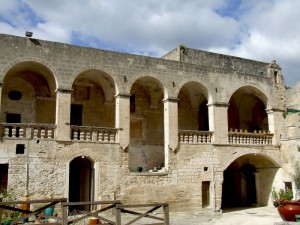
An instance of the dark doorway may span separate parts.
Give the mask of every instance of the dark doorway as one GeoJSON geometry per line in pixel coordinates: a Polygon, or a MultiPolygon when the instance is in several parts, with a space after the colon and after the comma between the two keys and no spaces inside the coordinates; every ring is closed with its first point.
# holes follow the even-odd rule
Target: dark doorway
{"type": "Polygon", "coordinates": [[[210,206],[210,183],[209,181],[205,181],[203,182],[202,183],[202,207],[206,207],[210,206]]]}
{"type": "Polygon", "coordinates": [[[198,129],[201,131],[207,131],[209,130],[209,126],[208,111],[207,102],[206,100],[199,106],[198,117],[198,129]]]}
{"type": "MultiPolygon", "coordinates": [[[[6,114],[6,123],[21,123],[21,114],[7,113],[6,114]]],[[[8,126],[9,132],[8,136],[11,137],[13,136],[13,128],[12,126],[8,126]]],[[[14,134],[17,137],[19,137],[19,133],[20,127],[16,127],[16,130],[14,134]]]]}
{"type": "Polygon", "coordinates": [[[8,176],[8,164],[0,164],[0,191],[5,191],[7,190],[8,176]]]}
{"type": "Polygon", "coordinates": [[[21,114],[7,113],[6,114],[6,122],[9,123],[21,123],[21,114]]]}
{"type": "MultiPolygon", "coordinates": [[[[81,156],[72,160],[70,164],[69,177],[69,201],[72,202],[84,202],[91,201],[93,192],[92,186],[93,178],[93,170],[91,161],[85,157],[81,156]]],[[[73,206],[75,207],[70,207],[69,210],[72,211],[75,209],[82,210],[89,210],[89,206],[73,206]]]]}
{"type": "Polygon", "coordinates": [[[252,165],[248,163],[245,164],[239,168],[236,168],[234,163],[225,170],[223,174],[224,178],[222,189],[222,208],[235,207],[249,207],[253,206],[253,204],[257,203],[256,196],[256,189],[255,176],[256,168],[252,165]]]}
{"type": "Polygon", "coordinates": [[[71,107],[71,119],[70,124],[73,125],[82,126],[82,120],[83,106],[78,104],[72,104],[71,107]]]}

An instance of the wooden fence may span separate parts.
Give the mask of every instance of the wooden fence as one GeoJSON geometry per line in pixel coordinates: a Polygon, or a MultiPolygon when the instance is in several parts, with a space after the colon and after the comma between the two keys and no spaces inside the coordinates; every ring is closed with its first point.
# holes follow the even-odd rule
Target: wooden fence
{"type": "Polygon", "coordinates": [[[0,219],[2,222],[2,214],[3,210],[6,210],[20,213],[19,217],[15,217],[8,221],[3,221],[3,224],[8,225],[12,225],[22,223],[29,218],[35,217],[37,220],[29,222],[37,225],[42,224],[62,225],[89,224],[91,218],[96,219],[98,224],[121,225],[124,220],[126,222],[122,225],[128,225],[133,224],[139,221],[138,224],[159,225],[169,225],[169,207],[168,203],[139,204],[127,205],[122,204],[120,201],[105,201],[83,202],[67,202],[67,199],[63,198],[59,199],[48,199],[38,200],[22,201],[0,202],[0,219]],[[55,214],[55,216],[49,216],[49,219],[41,221],[39,218],[45,218],[44,211],[47,208],[55,206],[60,203],[60,205],[54,209],[60,212],[55,214]],[[38,207],[30,207],[35,209],[33,210],[24,210],[18,207],[22,204],[29,204],[31,205],[38,204],[38,207]],[[161,208],[162,210],[163,217],[160,217],[152,213],[161,208]],[[73,215],[69,210],[70,207],[76,211],[73,215]],[[125,216],[126,213],[134,216],[134,218],[125,216]],[[153,223],[153,220],[158,221],[157,223],[153,223]],[[111,210],[111,213],[107,213],[108,210],[111,210]],[[89,210],[84,210],[85,207],[89,210]],[[105,211],[107,214],[103,215],[105,211]],[[146,212],[140,212],[141,210],[146,212]],[[50,224],[50,218],[52,219],[50,224]],[[152,223],[149,223],[150,219],[152,223]]]}

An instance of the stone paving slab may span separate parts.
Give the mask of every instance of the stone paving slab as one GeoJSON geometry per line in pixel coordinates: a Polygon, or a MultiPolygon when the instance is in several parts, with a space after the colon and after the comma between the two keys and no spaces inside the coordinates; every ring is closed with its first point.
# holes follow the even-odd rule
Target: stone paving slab
{"type": "MultiPolygon", "coordinates": [[[[259,207],[255,208],[241,209],[242,208],[236,209],[224,210],[222,214],[219,213],[215,214],[207,215],[192,213],[170,213],[170,224],[173,225],[272,225],[276,222],[282,222],[282,220],[278,213],[276,208],[272,207],[259,207]]],[[[298,224],[297,222],[292,224],[298,224]]]]}

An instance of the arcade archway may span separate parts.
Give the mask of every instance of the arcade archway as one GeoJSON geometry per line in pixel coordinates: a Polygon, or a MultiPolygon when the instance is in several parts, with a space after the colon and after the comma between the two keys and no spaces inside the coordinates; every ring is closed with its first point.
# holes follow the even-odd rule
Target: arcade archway
{"type": "Polygon", "coordinates": [[[269,158],[263,155],[255,154],[247,154],[238,158],[229,165],[223,173],[222,200],[222,208],[237,207],[242,207],[263,206],[267,205],[272,188],[273,181],[279,167],[276,163],[269,158]]]}

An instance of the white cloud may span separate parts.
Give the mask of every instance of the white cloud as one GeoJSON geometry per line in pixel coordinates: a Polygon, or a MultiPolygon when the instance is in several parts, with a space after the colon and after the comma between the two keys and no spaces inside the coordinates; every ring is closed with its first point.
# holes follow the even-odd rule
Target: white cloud
{"type": "Polygon", "coordinates": [[[95,47],[161,56],[182,43],[189,47],[207,50],[270,62],[275,58],[283,69],[289,86],[299,79],[300,66],[298,62],[300,55],[299,47],[300,39],[300,15],[297,11],[300,7],[300,0],[250,0],[233,1],[229,0],[191,0],[187,1],[179,0],[96,0],[53,0],[49,1],[33,0],[0,0],[0,32],[19,35],[24,35],[26,29],[33,31],[35,38],[72,43],[78,43],[95,47]]]}

